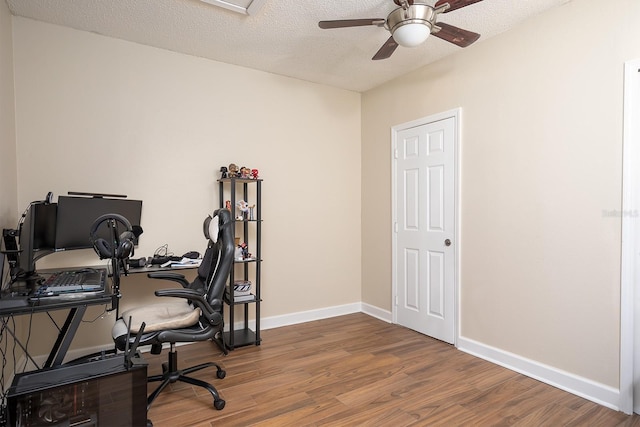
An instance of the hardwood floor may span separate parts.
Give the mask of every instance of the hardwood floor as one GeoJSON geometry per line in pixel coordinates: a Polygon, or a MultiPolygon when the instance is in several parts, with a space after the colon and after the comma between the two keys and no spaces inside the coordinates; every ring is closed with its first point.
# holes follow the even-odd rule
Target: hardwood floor
{"type": "MultiPolygon", "coordinates": [[[[200,370],[195,376],[216,385],[227,406],[221,411],[213,409],[211,396],[206,390],[181,383],[175,383],[162,392],[148,413],[155,427],[208,426],[449,426],[466,425],[489,426],[640,426],[640,417],[625,415],[459,351],[451,346],[396,325],[391,325],[364,314],[354,314],[314,322],[263,331],[261,346],[242,347],[223,357],[214,343],[206,342],[178,347],[179,366],[183,368],[208,361],[218,361],[227,370],[227,378],[220,380],[215,378],[215,369],[200,370]]],[[[166,360],[166,350],[158,357],[146,353],[150,374],[160,373],[160,364],[166,360]]]]}

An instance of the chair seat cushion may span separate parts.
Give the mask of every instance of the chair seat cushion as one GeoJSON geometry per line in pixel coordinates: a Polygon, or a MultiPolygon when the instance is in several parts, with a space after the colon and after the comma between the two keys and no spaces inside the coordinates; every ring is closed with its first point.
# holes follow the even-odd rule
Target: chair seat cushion
{"type": "Polygon", "coordinates": [[[201,313],[199,308],[195,308],[186,301],[179,301],[175,301],[150,305],[142,307],[137,307],[127,310],[122,313],[122,318],[126,324],[129,322],[129,317],[131,317],[131,333],[138,333],[140,329],[142,322],[145,322],[144,333],[170,329],[178,329],[188,327],[196,324],[199,320],[201,313]]]}

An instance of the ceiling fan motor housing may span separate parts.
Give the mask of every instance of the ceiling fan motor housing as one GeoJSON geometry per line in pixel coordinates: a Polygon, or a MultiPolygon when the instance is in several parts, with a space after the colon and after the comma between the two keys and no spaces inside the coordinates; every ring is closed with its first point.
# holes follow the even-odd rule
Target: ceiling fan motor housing
{"type": "Polygon", "coordinates": [[[436,18],[436,14],[434,10],[431,6],[424,4],[414,4],[405,9],[401,7],[397,8],[388,15],[386,25],[397,43],[402,46],[409,47],[415,47],[422,43],[429,35],[436,18]],[[403,33],[410,27],[402,28],[408,26],[413,27],[413,31],[420,28],[419,25],[423,25],[422,36],[416,37],[407,36],[403,33]]]}

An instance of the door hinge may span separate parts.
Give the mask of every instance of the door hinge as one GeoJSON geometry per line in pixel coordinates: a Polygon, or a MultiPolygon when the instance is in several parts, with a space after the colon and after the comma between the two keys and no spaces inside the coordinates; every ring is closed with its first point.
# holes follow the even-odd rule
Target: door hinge
{"type": "Polygon", "coordinates": [[[394,149],[394,158],[397,159],[398,159],[398,150],[396,149],[394,149]]]}
{"type": "Polygon", "coordinates": [[[394,222],[394,226],[393,226],[395,234],[396,233],[398,233],[398,223],[396,222],[394,222]]]}
{"type": "Polygon", "coordinates": [[[394,303],[396,307],[398,304],[398,296],[396,295],[394,299],[395,299],[395,303],[394,303]]]}

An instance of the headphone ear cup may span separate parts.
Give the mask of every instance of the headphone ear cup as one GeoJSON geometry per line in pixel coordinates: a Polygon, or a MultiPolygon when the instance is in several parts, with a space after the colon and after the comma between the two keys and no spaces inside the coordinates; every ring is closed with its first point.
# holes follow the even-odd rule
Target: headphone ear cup
{"type": "Polygon", "coordinates": [[[120,244],[117,249],[115,254],[116,258],[121,259],[125,259],[133,255],[134,251],[134,245],[132,241],[128,239],[127,239],[120,241],[120,244]]]}
{"type": "Polygon", "coordinates": [[[105,239],[99,238],[94,241],[94,248],[101,259],[111,258],[113,256],[113,252],[109,244],[105,239]]]}
{"type": "Polygon", "coordinates": [[[124,259],[130,257],[134,252],[134,247],[133,240],[135,239],[135,235],[130,231],[125,231],[119,235],[119,245],[116,251],[115,256],[120,259],[124,259]]]}

